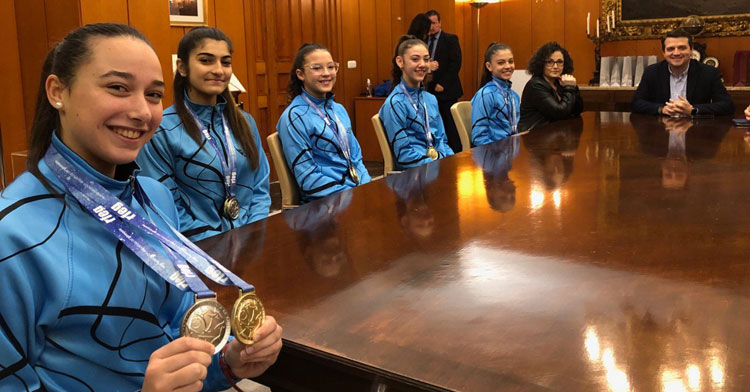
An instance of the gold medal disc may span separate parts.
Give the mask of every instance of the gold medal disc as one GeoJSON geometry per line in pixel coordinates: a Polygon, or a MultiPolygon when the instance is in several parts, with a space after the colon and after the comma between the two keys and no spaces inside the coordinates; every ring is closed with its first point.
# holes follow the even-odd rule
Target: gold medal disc
{"type": "Polygon", "coordinates": [[[223,211],[225,216],[233,220],[238,218],[240,210],[240,206],[238,201],[236,197],[230,197],[225,199],[223,206],[223,211]]]}
{"type": "Polygon", "coordinates": [[[223,306],[214,298],[197,300],[187,311],[183,317],[180,329],[181,336],[188,336],[206,341],[215,346],[215,353],[219,352],[227,342],[231,331],[231,326],[229,314],[223,306]]]}
{"type": "Polygon", "coordinates": [[[358,184],[360,180],[357,172],[354,166],[349,166],[349,173],[353,181],[358,184]]]}
{"type": "Polygon", "coordinates": [[[427,156],[433,160],[436,160],[438,157],[439,156],[437,151],[434,147],[430,146],[427,150],[427,156]]]}
{"type": "Polygon", "coordinates": [[[233,306],[231,324],[235,338],[244,344],[249,345],[253,344],[252,335],[262,324],[265,318],[265,311],[261,302],[253,290],[246,293],[240,292],[240,295],[233,306]]]}

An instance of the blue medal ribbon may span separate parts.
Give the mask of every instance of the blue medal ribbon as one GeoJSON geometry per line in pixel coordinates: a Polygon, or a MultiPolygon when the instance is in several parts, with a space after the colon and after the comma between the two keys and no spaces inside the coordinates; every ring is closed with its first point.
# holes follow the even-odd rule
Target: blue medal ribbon
{"type": "MultiPolygon", "coordinates": [[[[173,238],[166,236],[157,228],[160,234],[153,234],[161,240],[163,237],[165,243],[169,242],[168,246],[172,248],[189,261],[192,265],[206,276],[215,282],[224,286],[233,285],[237,287],[243,292],[254,291],[254,286],[247,283],[206,253],[173,227],[167,222],[169,228],[173,235],[179,239],[181,243],[177,243],[173,238]]],[[[140,204],[152,210],[166,222],[166,220],[161,214],[153,205],[147,195],[144,191],[137,178],[133,178],[134,196],[140,204]]]]}
{"type": "MultiPolygon", "coordinates": [[[[433,147],[433,139],[432,134],[430,130],[429,120],[429,116],[427,106],[425,102],[423,102],[423,106],[425,111],[425,121],[424,125],[426,141],[427,141],[429,147],[433,147]]],[[[419,123],[419,112],[418,105],[414,101],[410,95],[402,79],[402,81],[399,85],[403,92],[406,96],[414,109],[416,113],[416,118],[419,123]]]]}
{"type": "Polygon", "coordinates": [[[220,161],[224,180],[225,191],[228,198],[235,198],[235,189],[237,181],[236,155],[233,138],[226,121],[225,117],[223,113],[221,115],[223,131],[226,141],[228,153],[228,160],[225,160],[222,152],[211,135],[196,114],[186,104],[185,107],[193,118],[194,121],[204,136],[215,151],[220,161]]]}
{"type": "Polygon", "coordinates": [[[336,126],[335,128],[329,118],[320,110],[315,103],[306,96],[304,92],[301,95],[303,99],[309,106],[313,108],[320,118],[324,121],[326,126],[332,130],[347,162],[347,167],[352,167],[349,142],[348,141],[348,134],[346,129],[335,112],[333,114],[336,122],[336,126]]]}
{"type": "Polygon", "coordinates": [[[189,288],[200,298],[216,296],[190,269],[184,262],[174,258],[168,251],[169,259],[160,254],[129,226],[129,221],[135,217],[135,213],[128,208],[122,209],[123,203],[103,187],[92,180],[84,173],[71,164],[51,145],[44,157],[45,162],[76,200],[114,235],[156,273],[179,289],[183,291],[189,288]]]}
{"type": "Polygon", "coordinates": [[[164,217],[155,209],[146,196],[136,178],[131,178],[136,199],[145,209],[150,208],[158,214],[180,240],[179,242],[167,235],[151,221],[145,219],[136,213],[128,206],[103,187],[62,157],[55,147],[51,144],[44,158],[46,163],[63,184],[80,203],[111,232],[140,258],[147,265],[164,279],[184,291],[188,287],[200,298],[215,297],[215,293],[209,289],[205,285],[192,271],[185,261],[191,264],[214,282],[228,286],[230,281],[244,292],[255,288],[237,277],[174,229],[164,217]],[[166,262],[165,257],[153,249],[132,227],[157,238],[163,246],[171,262],[166,262]],[[184,260],[174,254],[179,254],[184,260]]]}

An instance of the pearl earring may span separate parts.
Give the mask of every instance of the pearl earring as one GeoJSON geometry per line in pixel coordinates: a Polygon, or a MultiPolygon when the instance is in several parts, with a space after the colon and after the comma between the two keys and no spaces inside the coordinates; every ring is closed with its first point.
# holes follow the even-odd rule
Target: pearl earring
{"type": "Polygon", "coordinates": [[[54,106],[57,108],[62,108],[63,105],[62,102],[55,102],[54,106]]]}

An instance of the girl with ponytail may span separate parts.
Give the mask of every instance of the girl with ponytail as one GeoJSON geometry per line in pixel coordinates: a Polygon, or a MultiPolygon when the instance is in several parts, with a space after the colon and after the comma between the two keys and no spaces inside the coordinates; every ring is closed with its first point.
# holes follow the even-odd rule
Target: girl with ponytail
{"type": "Polygon", "coordinates": [[[517,133],[518,122],[520,118],[520,96],[511,89],[511,78],[515,69],[513,53],[507,45],[498,43],[493,43],[486,49],[483,73],[481,82],[482,86],[471,100],[472,106],[472,122],[471,141],[472,147],[481,145],[505,138],[517,133]]]}
{"type": "Polygon", "coordinates": [[[177,206],[182,233],[193,241],[208,237],[267,217],[270,208],[269,181],[270,170],[255,121],[250,114],[241,111],[236,105],[228,89],[232,73],[232,42],[221,30],[208,27],[199,27],[191,30],[180,41],[177,51],[177,69],[174,82],[174,104],[165,110],[162,122],[150,143],[145,146],[137,160],[145,174],[165,184],[172,192],[177,206]]]}
{"type": "Polygon", "coordinates": [[[147,39],[138,31],[126,25],[104,23],[87,25],[72,31],[50,51],[45,61],[40,82],[27,163],[28,172],[23,173],[0,194],[0,200],[0,320],[0,391],[60,390],[65,391],[129,391],[220,390],[229,388],[230,381],[221,372],[222,361],[236,377],[256,377],[272,364],[281,347],[281,329],[272,317],[267,317],[254,336],[256,347],[251,356],[237,339],[227,344],[225,355],[215,354],[214,344],[182,334],[180,324],[193,301],[193,293],[169,271],[177,271],[178,260],[169,258],[164,246],[178,241],[172,230],[179,225],[172,193],[159,182],[139,176],[134,160],[143,146],[152,137],[162,118],[164,83],[159,59],[147,39]]]}
{"type": "Polygon", "coordinates": [[[383,123],[394,157],[396,168],[400,170],[421,165],[443,157],[453,155],[453,151],[448,145],[443,123],[435,96],[424,90],[423,81],[429,70],[430,55],[424,42],[412,36],[405,35],[401,37],[397,46],[394,59],[392,90],[379,112],[380,118],[383,123]]]}
{"type": "Polygon", "coordinates": [[[279,119],[277,129],[286,160],[294,175],[299,186],[302,202],[310,201],[369,182],[371,179],[362,161],[361,149],[352,131],[350,119],[343,105],[335,102],[332,92],[336,81],[339,64],[334,62],[330,52],[323,46],[307,42],[301,46],[296,54],[290,74],[290,79],[287,90],[290,103],[279,119]]]}

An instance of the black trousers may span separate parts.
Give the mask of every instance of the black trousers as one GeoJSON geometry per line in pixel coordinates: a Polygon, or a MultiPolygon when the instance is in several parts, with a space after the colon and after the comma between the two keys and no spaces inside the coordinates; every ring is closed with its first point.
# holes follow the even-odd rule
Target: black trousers
{"type": "Polygon", "coordinates": [[[444,126],[449,145],[454,152],[454,153],[462,152],[462,146],[454,120],[450,110],[451,106],[457,102],[457,100],[438,100],[438,105],[440,113],[444,126]]]}

